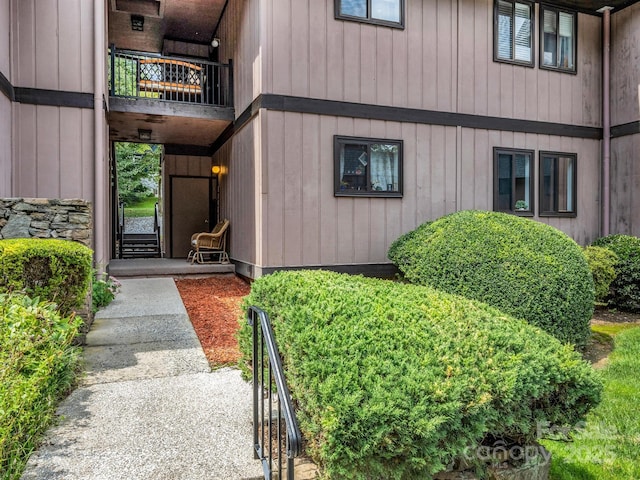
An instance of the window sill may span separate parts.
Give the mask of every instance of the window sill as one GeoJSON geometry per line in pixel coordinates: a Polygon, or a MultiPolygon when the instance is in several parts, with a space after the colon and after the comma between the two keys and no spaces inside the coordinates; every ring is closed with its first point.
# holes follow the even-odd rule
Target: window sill
{"type": "Polygon", "coordinates": [[[403,194],[399,192],[386,192],[382,193],[370,192],[346,192],[340,191],[342,192],[334,192],[334,197],[356,197],[379,198],[402,198],[403,194]]]}
{"type": "Polygon", "coordinates": [[[565,218],[576,218],[577,216],[576,212],[567,213],[549,212],[542,212],[538,214],[540,217],[544,217],[565,218]]]}
{"type": "Polygon", "coordinates": [[[542,64],[538,67],[542,70],[551,71],[555,72],[568,74],[573,75],[577,75],[577,69],[569,69],[557,67],[542,65],[542,64]]]}
{"type": "Polygon", "coordinates": [[[535,66],[534,62],[533,61],[529,62],[514,60],[512,60],[502,59],[494,56],[494,62],[499,63],[515,66],[520,66],[530,68],[534,68],[535,66]]]}
{"type": "Polygon", "coordinates": [[[398,23],[389,21],[372,19],[360,17],[355,17],[343,15],[335,15],[335,19],[337,20],[368,24],[377,26],[388,27],[402,30],[406,29],[403,22],[398,23]]]}

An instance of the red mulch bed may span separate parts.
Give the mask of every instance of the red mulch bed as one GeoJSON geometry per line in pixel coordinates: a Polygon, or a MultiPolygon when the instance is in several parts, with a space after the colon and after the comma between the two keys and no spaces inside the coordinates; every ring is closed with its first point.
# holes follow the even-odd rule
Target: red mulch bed
{"type": "Polygon", "coordinates": [[[175,279],[176,285],[206,356],[212,366],[218,366],[236,363],[240,357],[236,335],[239,328],[239,318],[242,312],[240,306],[242,298],[250,292],[250,285],[235,275],[219,275],[214,277],[175,279]]]}

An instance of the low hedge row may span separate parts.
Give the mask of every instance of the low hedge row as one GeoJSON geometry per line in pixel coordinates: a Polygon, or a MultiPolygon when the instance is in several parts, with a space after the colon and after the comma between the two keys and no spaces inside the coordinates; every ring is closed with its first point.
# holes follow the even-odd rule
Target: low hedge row
{"type": "Polygon", "coordinates": [[[0,240],[0,292],[21,291],[32,297],[37,297],[56,303],[63,314],[69,313],[75,309],[83,306],[90,285],[92,274],[92,251],[80,243],[62,240],[28,238],[30,239],[12,239],[0,240]]]}
{"type": "Polygon", "coordinates": [[[414,231],[402,236],[391,245],[388,256],[411,283],[431,286],[444,291],[485,302],[515,317],[524,319],[553,335],[561,341],[584,347],[590,334],[589,323],[593,312],[594,290],[592,276],[581,248],[564,233],[548,225],[528,219],[498,212],[474,211],[460,211],[420,226],[414,231]]]}
{"type": "Polygon", "coordinates": [[[616,254],[618,258],[618,262],[615,267],[616,277],[611,284],[610,290],[609,305],[613,306],[625,311],[640,312],[640,238],[633,236],[616,234],[601,238],[595,241],[592,245],[609,249],[616,254]]]}
{"type": "Polygon", "coordinates": [[[25,296],[16,294],[0,294],[0,477],[4,479],[18,479],[29,455],[36,446],[39,438],[53,419],[57,401],[72,385],[79,358],[79,349],[71,345],[81,323],[79,317],[66,318],[60,316],[54,304],[40,303],[25,296]]]}
{"type": "MultiPolygon", "coordinates": [[[[321,468],[325,479],[400,479],[429,478],[488,435],[516,440],[523,445],[535,439],[537,422],[549,422],[553,425],[575,424],[598,401],[602,386],[590,366],[572,349],[537,328],[486,305],[426,287],[320,271],[279,272],[256,280],[244,306],[255,305],[265,310],[271,318],[302,431],[308,443],[307,451],[321,468]]],[[[244,321],[239,337],[246,365],[251,357],[250,332],[244,321]]]]}

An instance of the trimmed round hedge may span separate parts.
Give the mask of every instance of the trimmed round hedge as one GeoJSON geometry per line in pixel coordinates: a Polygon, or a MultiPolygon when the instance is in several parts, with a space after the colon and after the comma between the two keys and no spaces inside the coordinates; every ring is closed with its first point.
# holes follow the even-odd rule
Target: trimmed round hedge
{"type": "Polygon", "coordinates": [[[618,262],[615,267],[616,277],[611,284],[610,289],[610,293],[609,304],[625,311],[640,312],[640,238],[633,236],[617,234],[597,239],[592,245],[609,249],[616,254],[618,258],[618,262]]]}
{"type": "Polygon", "coordinates": [[[56,303],[63,314],[67,314],[74,310],[83,306],[91,282],[92,272],[92,250],[77,242],[57,239],[22,238],[0,240],[0,292],[24,291],[29,296],[56,303]]]}
{"type": "Polygon", "coordinates": [[[391,245],[388,255],[409,282],[436,287],[441,290],[485,302],[515,317],[524,319],[550,333],[563,342],[568,342],[580,347],[585,345],[590,334],[589,322],[593,313],[594,287],[592,276],[581,248],[564,233],[546,224],[504,213],[480,211],[460,211],[419,227],[414,231],[404,235],[391,245]]]}
{"type": "MultiPolygon", "coordinates": [[[[559,426],[576,424],[599,400],[602,386],[595,372],[570,345],[564,345],[538,328],[507,315],[490,306],[427,287],[323,271],[276,272],[255,281],[244,305],[264,308],[271,320],[301,429],[306,441],[307,452],[320,467],[324,479],[399,479],[429,478],[474,449],[489,436],[528,445],[535,440],[540,421],[559,426]]],[[[240,341],[245,367],[251,367],[251,329],[242,318],[240,341]]]]}

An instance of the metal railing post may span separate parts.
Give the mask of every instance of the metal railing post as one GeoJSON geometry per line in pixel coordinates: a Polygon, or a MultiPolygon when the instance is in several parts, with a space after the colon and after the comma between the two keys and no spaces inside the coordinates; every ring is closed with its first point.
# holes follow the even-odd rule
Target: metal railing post
{"type": "Polygon", "coordinates": [[[263,310],[253,306],[248,309],[247,320],[252,329],[253,424],[254,448],[254,458],[261,460],[265,479],[273,478],[274,443],[277,449],[277,468],[278,478],[282,479],[283,457],[286,453],[287,480],[295,480],[294,459],[300,454],[302,449],[302,440],[289,391],[285,380],[283,367],[268,316],[263,310]],[[275,420],[277,427],[274,432],[274,394],[276,396],[277,416],[275,420]],[[268,362],[267,384],[265,384],[265,361],[268,362]],[[265,394],[268,398],[267,407],[268,418],[265,418],[265,394]],[[285,437],[283,443],[282,434],[283,419],[285,437]],[[265,445],[265,432],[267,439],[265,445]]]}

